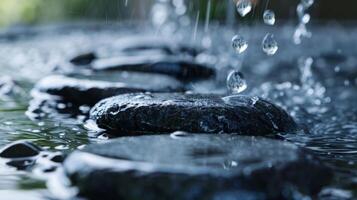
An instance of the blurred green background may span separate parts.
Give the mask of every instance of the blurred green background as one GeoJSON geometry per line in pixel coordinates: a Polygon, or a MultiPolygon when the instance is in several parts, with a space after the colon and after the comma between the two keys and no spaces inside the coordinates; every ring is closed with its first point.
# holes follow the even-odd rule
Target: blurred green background
{"type": "MultiPolygon", "coordinates": [[[[110,0],[0,0],[0,26],[2,28],[14,25],[29,25],[41,23],[52,23],[74,21],[91,21],[98,20],[111,21],[130,20],[147,19],[152,4],[155,0],[126,0],[110,0]]],[[[315,0],[315,6],[310,10],[314,20],[352,20],[357,19],[357,0],[315,0]]],[[[269,7],[274,10],[279,18],[285,20],[295,20],[295,10],[298,0],[270,0],[269,7]]],[[[228,9],[234,9],[234,3],[230,0],[212,0],[212,5],[211,18],[219,20],[223,22],[227,17],[228,9]]],[[[195,16],[198,10],[202,13],[199,17],[203,20],[205,17],[205,13],[208,0],[186,0],[189,10],[190,16],[195,16]]],[[[249,20],[260,19],[262,13],[268,0],[254,0],[258,2],[254,13],[251,13],[249,20]]]]}

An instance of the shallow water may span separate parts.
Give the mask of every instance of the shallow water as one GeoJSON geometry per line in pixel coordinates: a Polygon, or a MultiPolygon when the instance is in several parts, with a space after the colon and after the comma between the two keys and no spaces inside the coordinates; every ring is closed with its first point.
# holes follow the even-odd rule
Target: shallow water
{"type": "MultiPolygon", "coordinates": [[[[220,70],[216,82],[192,83],[194,90],[200,92],[216,91],[220,93],[226,92],[225,79],[229,70],[234,69],[241,70],[247,79],[248,89],[242,94],[251,94],[270,99],[288,110],[305,130],[298,133],[287,133],[280,135],[285,139],[305,148],[335,170],[336,176],[334,183],[323,191],[320,198],[325,200],[332,196],[341,199],[351,199],[357,196],[357,110],[356,106],[357,98],[357,48],[357,42],[354,38],[357,32],[351,25],[342,26],[338,25],[321,26],[317,25],[312,29],[313,35],[312,39],[303,41],[299,46],[294,45],[291,38],[294,31],[293,26],[287,25],[268,29],[259,25],[241,28],[241,32],[250,34],[249,47],[242,55],[236,55],[231,47],[231,38],[235,33],[231,30],[212,24],[210,30],[217,30],[212,33],[212,44],[209,52],[213,55],[200,55],[197,60],[213,63],[220,70]],[[275,56],[267,57],[261,49],[261,40],[268,31],[275,33],[275,37],[279,44],[279,50],[275,56]],[[308,57],[312,57],[311,72],[306,63],[308,57]],[[321,54],[326,55],[322,59],[321,54]]],[[[55,66],[79,52],[91,49],[100,49],[103,54],[107,53],[110,46],[114,49],[116,42],[121,36],[139,32],[138,30],[147,29],[145,35],[156,32],[141,26],[123,25],[113,25],[107,26],[91,24],[92,25],[67,25],[32,29],[0,34],[0,73],[14,78],[17,84],[13,94],[1,94],[0,99],[0,145],[2,146],[11,142],[24,139],[32,141],[45,148],[58,151],[69,152],[86,144],[105,140],[105,137],[97,137],[95,132],[87,130],[83,125],[82,118],[69,119],[64,116],[56,116],[40,121],[31,121],[25,114],[30,99],[29,92],[35,82],[49,74],[55,66]]],[[[25,196],[28,200],[45,198],[47,194],[43,178],[15,170],[0,163],[0,197],[19,199],[25,196]]],[[[195,44],[201,44],[199,32],[196,40],[192,39],[192,33],[188,31],[169,37],[195,44]]]]}

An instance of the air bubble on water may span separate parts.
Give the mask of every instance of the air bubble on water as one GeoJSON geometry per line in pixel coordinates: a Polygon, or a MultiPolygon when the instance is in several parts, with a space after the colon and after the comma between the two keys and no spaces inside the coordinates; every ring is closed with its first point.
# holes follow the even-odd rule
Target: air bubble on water
{"type": "Polygon", "coordinates": [[[270,10],[265,10],[263,16],[264,23],[268,25],[274,25],[276,20],[275,19],[275,15],[274,11],[270,10]]]}
{"type": "Polygon", "coordinates": [[[236,52],[240,54],[244,52],[248,47],[248,45],[247,41],[244,39],[245,38],[239,35],[235,35],[232,39],[232,46],[236,52]]]}
{"type": "Polygon", "coordinates": [[[41,127],[45,125],[45,122],[41,121],[40,123],[39,121],[37,125],[41,127]]]}
{"type": "Polygon", "coordinates": [[[242,92],[247,89],[247,84],[242,73],[234,70],[230,72],[227,78],[227,87],[229,91],[233,94],[238,94],[242,92]]]}
{"type": "Polygon", "coordinates": [[[250,0],[238,0],[237,5],[236,3],[237,12],[243,17],[245,17],[252,9],[252,4],[250,0]]]}
{"type": "Polygon", "coordinates": [[[270,56],[274,55],[277,52],[278,48],[278,44],[274,38],[274,35],[270,33],[268,33],[264,38],[262,44],[262,48],[265,53],[270,56]]]}

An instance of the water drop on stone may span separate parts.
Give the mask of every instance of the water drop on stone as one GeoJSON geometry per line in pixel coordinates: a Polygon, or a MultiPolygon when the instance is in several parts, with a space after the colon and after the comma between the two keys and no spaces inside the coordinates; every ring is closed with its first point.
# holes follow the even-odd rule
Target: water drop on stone
{"type": "Polygon", "coordinates": [[[266,10],[265,12],[264,10],[263,19],[265,24],[270,25],[274,25],[275,23],[275,13],[271,10],[266,10]]]}
{"type": "Polygon", "coordinates": [[[248,43],[247,42],[243,37],[239,35],[235,35],[232,39],[232,46],[236,52],[240,54],[244,52],[248,47],[248,43]]]}
{"type": "Polygon", "coordinates": [[[242,17],[246,16],[252,9],[252,4],[250,0],[239,0],[236,5],[237,11],[242,17]]]}
{"type": "Polygon", "coordinates": [[[247,84],[242,73],[238,71],[234,71],[230,72],[227,78],[227,87],[231,93],[236,94],[238,94],[242,92],[247,89],[247,84]]]}
{"type": "Polygon", "coordinates": [[[254,105],[259,101],[259,97],[255,96],[251,98],[252,102],[252,105],[254,105]]]}
{"type": "Polygon", "coordinates": [[[278,43],[275,41],[274,36],[273,34],[268,33],[264,38],[262,44],[262,48],[265,53],[270,56],[275,54],[277,52],[278,48],[278,43]]]}

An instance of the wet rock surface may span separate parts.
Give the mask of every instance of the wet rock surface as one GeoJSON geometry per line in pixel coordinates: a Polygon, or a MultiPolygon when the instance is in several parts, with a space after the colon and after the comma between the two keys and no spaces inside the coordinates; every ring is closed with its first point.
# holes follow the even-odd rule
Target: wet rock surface
{"type": "Polygon", "coordinates": [[[30,157],[38,155],[42,149],[31,143],[26,141],[19,141],[8,145],[8,146],[3,147],[0,151],[0,157],[5,158],[13,158],[30,157]]]}
{"type": "Polygon", "coordinates": [[[43,79],[36,85],[35,90],[52,95],[60,96],[63,100],[79,105],[89,105],[91,106],[103,99],[113,96],[121,94],[129,93],[148,92],[177,92],[184,91],[183,86],[181,83],[173,79],[164,76],[160,76],[148,77],[134,77],[137,78],[146,78],[147,83],[142,85],[133,83],[129,84],[118,82],[96,81],[97,80],[81,79],[73,78],[57,75],[53,75],[55,76],[50,76],[43,79]],[[158,80],[152,81],[151,79],[153,78],[158,80]]]}
{"type": "Polygon", "coordinates": [[[75,65],[85,65],[90,64],[93,60],[97,59],[97,57],[95,53],[93,52],[89,52],[81,54],[80,54],[76,56],[74,56],[71,60],[70,58],[70,63],[74,64],[75,65]]]}
{"type": "Polygon", "coordinates": [[[102,59],[97,60],[91,64],[91,69],[99,71],[105,70],[118,71],[128,71],[139,72],[164,74],[172,76],[182,80],[190,80],[207,79],[213,77],[215,74],[215,70],[212,68],[202,64],[196,62],[191,59],[177,57],[150,56],[142,56],[121,56],[112,58],[102,59]]]}
{"type": "Polygon", "coordinates": [[[5,160],[6,164],[19,170],[30,170],[28,171],[36,170],[41,173],[44,173],[56,170],[59,165],[63,160],[64,158],[63,154],[58,152],[50,152],[46,151],[34,144],[30,142],[26,141],[18,141],[10,144],[4,147],[0,151],[0,158],[5,160]]]}
{"type": "Polygon", "coordinates": [[[235,133],[253,135],[264,135],[295,130],[297,129],[296,125],[292,118],[282,109],[269,102],[256,97],[242,96],[234,96],[222,98],[217,95],[177,94],[169,94],[133,94],[121,95],[103,100],[94,106],[90,113],[90,117],[95,120],[100,128],[106,129],[114,134],[119,135],[126,133],[130,134],[151,133],[166,133],[179,130],[188,132],[217,133],[235,133]]]}
{"type": "Polygon", "coordinates": [[[220,199],[239,197],[243,199],[250,197],[252,199],[290,199],[298,194],[313,195],[319,192],[322,186],[330,182],[331,176],[330,170],[292,144],[280,141],[256,137],[221,134],[222,135],[188,134],[127,137],[115,139],[103,144],[89,145],[83,150],[72,153],[64,162],[64,171],[74,185],[78,187],[80,195],[91,199],[139,199],[145,195],[145,199],[220,199]]]}

